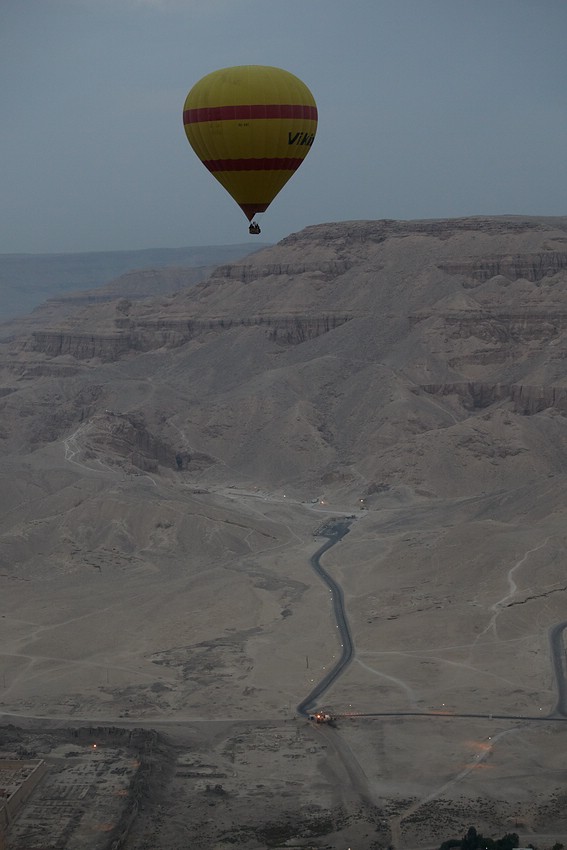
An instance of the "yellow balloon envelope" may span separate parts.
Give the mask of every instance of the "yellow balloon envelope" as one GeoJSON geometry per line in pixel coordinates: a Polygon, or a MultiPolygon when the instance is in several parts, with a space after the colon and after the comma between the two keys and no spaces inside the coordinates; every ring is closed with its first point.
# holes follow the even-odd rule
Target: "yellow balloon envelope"
{"type": "Polygon", "coordinates": [[[301,80],[287,71],[268,66],[246,65],[219,70],[207,75],[193,86],[186,98],[183,115],[185,131],[190,145],[206,167],[230,194],[251,221],[255,214],[264,211],[301,164],[312,146],[317,126],[317,108],[311,92],[301,80]]]}

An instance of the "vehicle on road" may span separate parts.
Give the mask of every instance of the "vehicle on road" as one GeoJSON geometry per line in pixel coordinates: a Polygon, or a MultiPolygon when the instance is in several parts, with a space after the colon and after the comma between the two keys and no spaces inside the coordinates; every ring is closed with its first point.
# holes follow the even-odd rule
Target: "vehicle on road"
{"type": "Polygon", "coordinates": [[[308,715],[309,720],[318,724],[326,723],[330,723],[333,719],[333,718],[330,714],[322,712],[317,712],[308,715]]]}

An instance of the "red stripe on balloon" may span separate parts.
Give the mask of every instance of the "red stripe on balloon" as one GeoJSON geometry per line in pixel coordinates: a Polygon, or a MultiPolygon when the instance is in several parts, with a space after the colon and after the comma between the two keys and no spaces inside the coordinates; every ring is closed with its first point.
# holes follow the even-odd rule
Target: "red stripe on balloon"
{"type": "Polygon", "coordinates": [[[259,104],[257,105],[245,105],[210,107],[184,110],[183,117],[184,124],[228,120],[286,118],[317,120],[317,107],[308,105],[276,104],[269,105],[259,104]]]}
{"type": "Polygon", "coordinates": [[[203,163],[208,170],[212,172],[251,171],[275,171],[286,170],[293,171],[297,169],[303,161],[303,158],[242,158],[240,159],[230,159],[204,160],[203,163]]]}

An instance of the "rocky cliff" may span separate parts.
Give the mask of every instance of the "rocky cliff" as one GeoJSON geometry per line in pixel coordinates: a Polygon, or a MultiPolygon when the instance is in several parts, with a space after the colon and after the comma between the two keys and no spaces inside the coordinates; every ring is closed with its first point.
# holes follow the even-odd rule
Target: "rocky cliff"
{"type": "Polygon", "coordinates": [[[145,351],[165,347],[177,347],[208,333],[214,332],[218,333],[239,327],[261,327],[270,340],[287,345],[296,345],[329,332],[349,320],[350,316],[326,315],[322,316],[262,316],[219,318],[204,320],[173,318],[131,320],[127,318],[115,320],[114,325],[118,330],[112,334],[80,334],[63,331],[33,331],[31,349],[53,357],[69,355],[79,360],[96,358],[105,361],[115,360],[130,352],[145,351]]]}
{"type": "Polygon", "coordinates": [[[500,402],[510,402],[509,409],[518,414],[528,416],[534,415],[546,410],[552,410],[567,417],[567,386],[536,386],[474,382],[460,383],[424,384],[418,389],[426,393],[440,397],[453,396],[457,397],[465,410],[470,411],[482,410],[500,402]]]}
{"type": "Polygon", "coordinates": [[[460,275],[470,279],[470,285],[478,284],[499,276],[504,277],[511,281],[515,281],[521,278],[533,282],[539,282],[545,277],[552,277],[563,269],[567,269],[567,253],[554,250],[529,254],[520,254],[513,256],[498,256],[441,265],[440,268],[449,274],[460,275]]]}
{"type": "MultiPolygon", "coordinates": [[[[152,460],[171,469],[184,452],[220,459],[254,477],[308,479],[348,488],[362,476],[369,488],[411,480],[434,493],[449,485],[438,480],[440,464],[429,466],[433,443],[443,432],[451,454],[470,444],[464,434],[478,427],[477,416],[493,417],[489,430],[516,429],[510,445],[536,445],[544,436],[542,413],[565,414],[567,327],[567,219],[483,217],[443,221],[334,223],[312,227],[240,262],[218,267],[209,278],[175,294],[141,301],[122,299],[73,311],[60,319],[50,312],[42,328],[40,313],[30,334],[13,338],[6,356],[6,389],[15,387],[14,380],[69,379],[79,384],[101,362],[139,376],[125,394],[134,413],[145,394],[164,410],[162,423],[154,409],[145,427],[152,437],[138,453],[146,469],[152,460]],[[158,365],[163,374],[157,383],[149,376],[158,365]]],[[[142,429],[122,422],[123,440],[107,423],[97,446],[139,445],[142,429]]],[[[451,487],[474,487],[465,460],[451,487]]],[[[499,445],[494,458],[509,458],[496,431],[481,438],[499,445]]],[[[21,391],[0,397],[6,409],[16,409],[21,391]]],[[[125,414],[124,402],[107,396],[104,405],[125,414]]],[[[64,422],[72,422],[78,408],[70,406],[64,422]]]]}

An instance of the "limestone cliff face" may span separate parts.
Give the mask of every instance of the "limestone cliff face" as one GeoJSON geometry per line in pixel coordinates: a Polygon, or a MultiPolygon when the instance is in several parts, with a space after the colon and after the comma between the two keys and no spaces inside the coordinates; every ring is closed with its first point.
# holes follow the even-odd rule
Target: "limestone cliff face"
{"type": "Polygon", "coordinates": [[[136,348],[135,339],[125,334],[91,334],[69,333],[62,331],[39,331],[33,333],[32,349],[52,357],[57,357],[63,355],[70,355],[79,360],[83,360],[97,358],[103,360],[115,360],[127,352],[136,348]]]}
{"type": "Polygon", "coordinates": [[[458,397],[466,410],[481,410],[502,402],[510,402],[513,411],[522,415],[534,415],[545,410],[553,410],[567,416],[567,387],[518,385],[494,383],[468,382],[466,383],[450,383],[422,385],[420,389],[426,393],[440,397],[452,395],[458,397]]]}
{"type": "Polygon", "coordinates": [[[567,269],[567,252],[547,251],[530,254],[520,254],[513,256],[498,256],[461,262],[442,264],[440,268],[450,274],[463,276],[470,279],[469,286],[484,282],[497,276],[502,276],[512,281],[522,278],[531,282],[539,282],[545,277],[551,277],[563,269],[567,269]]]}
{"type": "Polygon", "coordinates": [[[214,273],[215,278],[236,280],[243,283],[247,283],[253,280],[274,276],[315,274],[331,279],[344,273],[354,265],[352,261],[344,259],[328,262],[310,263],[306,262],[290,263],[278,263],[262,265],[242,264],[225,265],[217,268],[214,273]]]}
{"type": "Polygon", "coordinates": [[[445,240],[460,234],[473,233],[494,236],[505,234],[517,235],[532,232],[546,233],[554,226],[565,233],[565,219],[548,217],[498,216],[491,217],[479,216],[462,218],[414,220],[404,221],[396,220],[358,221],[331,223],[311,226],[298,233],[291,234],[278,244],[282,246],[289,246],[310,241],[344,244],[350,242],[379,243],[389,238],[403,237],[419,234],[445,240]]]}
{"type": "MultiPolygon", "coordinates": [[[[558,285],[567,274],[566,219],[505,217],[497,218],[479,217],[452,220],[349,222],[313,226],[241,261],[218,267],[208,279],[187,288],[177,295],[134,303],[124,299],[83,310],[58,327],[54,319],[34,332],[31,348],[52,358],[67,354],[77,359],[117,360],[130,352],[179,347],[207,333],[218,333],[239,327],[263,327],[269,341],[292,346],[328,334],[350,320],[371,317],[385,327],[406,314],[410,329],[429,317],[443,318],[442,334],[454,340],[476,339],[496,345],[548,339],[563,333],[567,306],[558,285]],[[465,311],[454,307],[456,292],[473,296],[465,311]],[[521,285],[512,292],[506,288],[511,282],[521,285]]],[[[453,363],[473,354],[453,351],[453,363]]],[[[149,289],[155,271],[142,276],[149,289]]],[[[477,351],[478,363],[488,356],[486,349],[477,351]]]]}
{"type": "Polygon", "coordinates": [[[409,317],[410,326],[417,326],[426,319],[434,319],[438,326],[442,326],[446,338],[456,340],[465,340],[472,338],[500,345],[536,341],[547,344],[567,330],[567,312],[546,311],[542,309],[524,310],[520,312],[506,311],[497,308],[492,311],[485,310],[447,313],[413,315],[409,317]]]}
{"type": "Polygon", "coordinates": [[[314,339],[339,327],[351,318],[347,316],[329,315],[325,316],[301,317],[273,317],[267,321],[269,332],[269,339],[276,342],[289,345],[297,345],[310,339],[314,339]]]}
{"type": "Polygon", "coordinates": [[[117,360],[129,352],[146,351],[164,347],[176,347],[211,331],[219,333],[237,327],[249,327],[256,326],[265,329],[270,340],[287,345],[297,345],[309,339],[313,339],[338,327],[349,320],[349,315],[326,315],[322,316],[264,316],[201,320],[167,318],[151,320],[117,319],[114,324],[118,331],[113,334],[89,334],[67,333],[63,331],[39,331],[33,333],[32,349],[52,357],[70,355],[79,360],[98,359],[105,361],[117,360]]]}

